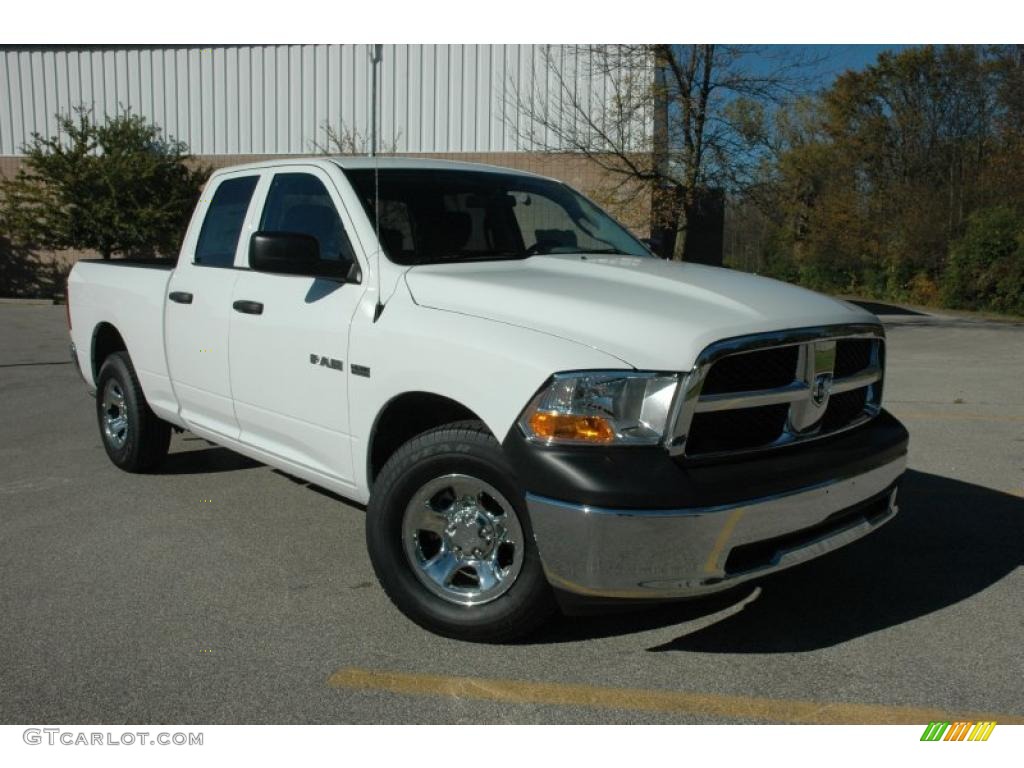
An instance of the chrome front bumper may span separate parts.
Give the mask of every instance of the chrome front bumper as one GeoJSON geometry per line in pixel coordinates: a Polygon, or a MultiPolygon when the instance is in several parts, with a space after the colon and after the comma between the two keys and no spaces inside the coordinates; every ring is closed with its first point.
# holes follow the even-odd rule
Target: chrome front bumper
{"type": "Polygon", "coordinates": [[[765,498],[716,507],[664,510],[623,510],[574,505],[530,494],[526,495],[534,533],[548,580],[555,587],[578,595],[634,599],[675,598],[712,592],[804,562],[859,539],[893,518],[896,513],[896,485],[906,466],[906,454],[869,472],[765,498]]]}

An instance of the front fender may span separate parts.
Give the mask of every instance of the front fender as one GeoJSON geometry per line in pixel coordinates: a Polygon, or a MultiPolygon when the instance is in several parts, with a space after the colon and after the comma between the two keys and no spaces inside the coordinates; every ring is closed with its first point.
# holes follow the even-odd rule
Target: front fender
{"type": "Polygon", "coordinates": [[[405,289],[398,289],[375,323],[372,301],[359,309],[353,319],[349,353],[350,365],[369,369],[369,376],[349,373],[350,421],[356,467],[363,467],[363,476],[355,478],[359,489],[367,495],[369,485],[364,462],[376,417],[391,399],[410,391],[430,392],[454,400],[477,415],[500,441],[537,390],[555,371],[629,368],[621,360],[592,347],[522,327],[471,316],[416,306],[405,289]]]}

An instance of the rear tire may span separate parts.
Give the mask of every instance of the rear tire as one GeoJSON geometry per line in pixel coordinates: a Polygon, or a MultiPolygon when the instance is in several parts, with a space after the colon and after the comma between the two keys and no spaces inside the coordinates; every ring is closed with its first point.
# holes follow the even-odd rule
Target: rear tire
{"type": "Polygon", "coordinates": [[[466,421],[437,428],[408,441],[387,461],[376,481],[366,515],[367,546],[376,575],[394,605],[406,616],[425,629],[444,636],[476,642],[504,642],[526,635],[544,623],[557,608],[543,571],[527,513],[525,497],[497,441],[480,422],[466,421]]]}
{"type": "Polygon", "coordinates": [[[127,352],[121,351],[109,355],[102,364],[97,379],[96,405],[98,425],[102,442],[111,461],[122,470],[135,473],[149,471],[157,467],[167,455],[171,433],[171,425],[158,418],[149,407],[127,352]]]}

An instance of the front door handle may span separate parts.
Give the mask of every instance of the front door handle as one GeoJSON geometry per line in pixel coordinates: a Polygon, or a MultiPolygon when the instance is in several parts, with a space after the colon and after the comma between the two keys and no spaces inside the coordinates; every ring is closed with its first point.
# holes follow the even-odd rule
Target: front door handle
{"type": "Polygon", "coordinates": [[[169,294],[168,298],[172,301],[182,304],[191,304],[193,300],[193,294],[189,292],[179,291],[174,291],[169,294]]]}
{"type": "Polygon", "coordinates": [[[239,312],[247,314],[261,315],[263,311],[264,305],[259,302],[247,300],[238,300],[233,303],[233,309],[239,312]]]}

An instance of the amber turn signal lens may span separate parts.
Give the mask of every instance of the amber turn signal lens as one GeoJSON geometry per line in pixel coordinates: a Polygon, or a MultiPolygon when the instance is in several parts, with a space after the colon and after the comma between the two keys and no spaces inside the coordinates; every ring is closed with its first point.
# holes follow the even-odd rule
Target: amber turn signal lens
{"type": "Polygon", "coordinates": [[[614,441],[615,433],[608,421],[601,417],[560,414],[547,412],[536,412],[529,419],[530,426],[535,436],[544,439],[574,440],[595,443],[607,443],[614,441]]]}

